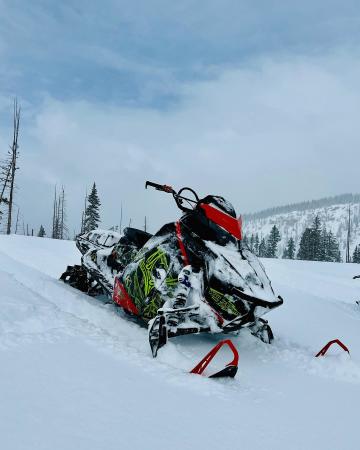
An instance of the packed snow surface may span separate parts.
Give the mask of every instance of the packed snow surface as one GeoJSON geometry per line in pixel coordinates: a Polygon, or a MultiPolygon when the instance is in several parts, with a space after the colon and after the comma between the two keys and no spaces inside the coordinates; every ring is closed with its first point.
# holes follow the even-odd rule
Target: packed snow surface
{"type": "Polygon", "coordinates": [[[66,266],[80,261],[74,242],[16,236],[0,236],[0,448],[5,450],[182,449],[206,449],[343,450],[360,448],[359,418],[360,384],[360,310],[354,302],[360,298],[360,280],[352,280],[352,276],[360,272],[359,265],[278,260],[262,260],[275,290],[284,297],[284,305],[267,315],[276,336],[273,345],[264,344],[244,331],[232,338],[240,353],[239,372],[234,380],[213,380],[188,373],[223,335],[186,336],[170,342],[154,360],[151,356],[146,330],[129,321],[113,306],[88,297],[57,280],[66,266]],[[339,338],[350,348],[351,356],[335,348],[324,358],[313,357],[323,345],[333,338],[339,338]]]}

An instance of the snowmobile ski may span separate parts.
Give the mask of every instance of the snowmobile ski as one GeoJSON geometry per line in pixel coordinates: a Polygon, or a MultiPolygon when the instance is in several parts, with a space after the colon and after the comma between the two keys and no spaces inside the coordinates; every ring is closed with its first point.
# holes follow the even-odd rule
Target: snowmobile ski
{"type": "Polygon", "coordinates": [[[202,375],[212,360],[223,346],[226,345],[229,347],[233,354],[233,360],[226,365],[223,369],[209,376],[209,378],[220,378],[229,377],[234,378],[238,370],[238,365],[239,355],[237,350],[231,340],[227,339],[222,341],[221,341],[193,368],[190,373],[202,375]]]}

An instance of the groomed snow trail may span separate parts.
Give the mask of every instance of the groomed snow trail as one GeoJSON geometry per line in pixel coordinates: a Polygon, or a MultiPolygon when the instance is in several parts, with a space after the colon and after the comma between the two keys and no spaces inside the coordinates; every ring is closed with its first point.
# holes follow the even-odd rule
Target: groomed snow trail
{"type": "Polygon", "coordinates": [[[56,280],[67,265],[80,261],[74,243],[18,236],[0,236],[0,448],[8,450],[156,449],[223,449],[238,448],[353,450],[360,448],[360,434],[357,429],[360,392],[360,308],[355,307],[355,300],[360,298],[360,280],[352,281],[352,276],[360,272],[358,265],[276,260],[263,260],[276,292],[284,296],[285,304],[267,316],[276,336],[275,343],[269,347],[244,332],[232,338],[240,353],[239,373],[234,380],[211,380],[187,373],[222,336],[188,336],[170,342],[155,360],[151,357],[146,330],[129,321],[115,308],[84,295],[56,280]],[[328,341],[338,337],[350,348],[351,358],[335,348],[327,358],[314,358],[314,354],[328,341]]]}

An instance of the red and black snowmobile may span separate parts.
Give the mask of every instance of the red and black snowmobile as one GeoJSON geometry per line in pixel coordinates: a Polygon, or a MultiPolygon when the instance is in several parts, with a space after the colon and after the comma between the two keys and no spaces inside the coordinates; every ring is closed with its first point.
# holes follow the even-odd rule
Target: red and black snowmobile
{"type": "Polygon", "coordinates": [[[91,295],[107,294],[113,302],[148,326],[150,346],[154,357],[168,339],[176,336],[203,332],[216,333],[236,332],[244,327],[265,342],[270,343],[274,337],[269,325],[261,316],[284,303],[280,296],[276,297],[263,267],[258,258],[242,245],[241,222],[237,219],[233,206],[222,197],[209,195],[201,199],[191,188],[182,188],[178,193],[170,186],[146,182],[146,186],[171,194],[183,215],[177,222],[166,224],[154,235],[132,228],[126,228],[122,234],[111,231],[95,230],[77,237],[77,245],[82,254],[82,266],[69,266],[60,279],[91,295]]]}

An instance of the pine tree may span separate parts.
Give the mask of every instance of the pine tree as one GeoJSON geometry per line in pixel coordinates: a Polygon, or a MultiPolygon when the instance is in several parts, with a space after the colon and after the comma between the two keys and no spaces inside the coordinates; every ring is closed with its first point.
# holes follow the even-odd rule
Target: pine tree
{"type": "Polygon", "coordinates": [[[324,235],[321,229],[321,224],[320,220],[318,216],[316,216],[312,225],[312,227],[305,229],[300,241],[299,249],[297,257],[298,259],[307,260],[320,261],[324,257],[322,243],[324,235]]]}
{"type": "Polygon", "coordinates": [[[255,238],[254,247],[254,251],[255,255],[259,256],[259,243],[260,245],[259,237],[258,233],[256,233],[255,238]]]}
{"type": "Polygon", "coordinates": [[[319,218],[317,215],[311,228],[306,228],[301,238],[299,249],[297,256],[297,259],[318,261],[341,262],[341,258],[339,246],[339,243],[331,231],[328,232],[324,226],[321,230],[321,223],[319,218]]]}
{"type": "Polygon", "coordinates": [[[336,238],[330,230],[327,235],[327,240],[326,255],[327,261],[334,262],[340,262],[341,260],[341,255],[339,247],[339,244],[336,238]]]}
{"type": "Polygon", "coordinates": [[[88,232],[97,228],[100,221],[99,209],[101,205],[98,195],[95,182],[94,183],[91,192],[87,199],[87,207],[85,212],[84,227],[84,232],[88,232]]]}
{"type": "Polygon", "coordinates": [[[311,230],[310,249],[310,255],[309,255],[311,260],[320,261],[321,259],[321,224],[319,216],[317,215],[314,220],[311,230]]]}
{"type": "Polygon", "coordinates": [[[311,232],[312,234],[311,228],[306,228],[303,233],[300,241],[299,248],[297,256],[297,259],[304,260],[310,260],[311,258],[311,232]]]}
{"type": "Polygon", "coordinates": [[[267,248],[266,256],[270,258],[273,258],[277,257],[277,251],[278,243],[280,242],[281,238],[280,233],[275,224],[271,229],[268,241],[267,248]]]}
{"type": "Polygon", "coordinates": [[[242,238],[242,243],[244,248],[249,249],[249,244],[248,240],[247,235],[244,235],[243,240],[242,238]]]}
{"type": "Polygon", "coordinates": [[[339,244],[337,240],[331,231],[328,232],[324,229],[322,233],[322,237],[321,246],[322,246],[321,253],[322,258],[321,261],[336,262],[340,262],[341,259],[340,254],[339,244]]]}
{"type": "Polygon", "coordinates": [[[259,249],[258,256],[261,257],[265,257],[267,252],[267,247],[266,242],[264,238],[263,237],[259,245],[259,249]]]}
{"type": "Polygon", "coordinates": [[[249,244],[249,248],[252,253],[254,252],[254,246],[255,238],[253,233],[250,238],[249,244]]]}
{"type": "Polygon", "coordinates": [[[360,245],[357,245],[354,250],[352,260],[353,263],[360,263],[360,245]]]}
{"type": "Polygon", "coordinates": [[[288,240],[287,245],[284,251],[283,258],[288,259],[294,259],[295,255],[295,242],[293,238],[292,237],[288,240]]]}
{"type": "Polygon", "coordinates": [[[37,235],[39,237],[44,237],[46,234],[45,230],[43,226],[44,225],[41,225],[39,231],[37,235]]]}
{"type": "Polygon", "coordinates": [[[325,227],[324,227],[321,232],[320,242],[319,257],[318,261],[327,261],[327,257],[328,241],[328,234],[325,227]]]}

